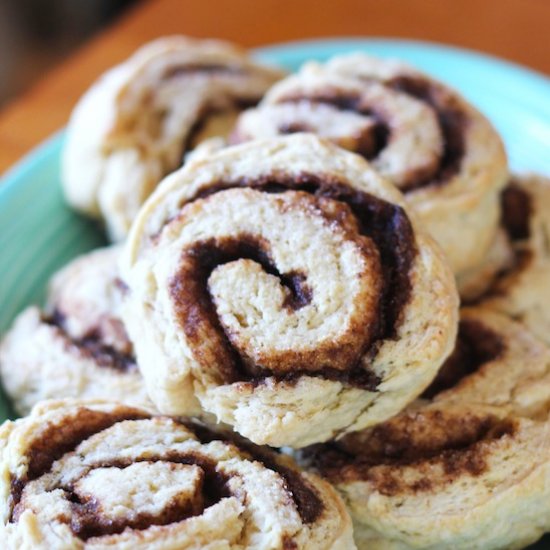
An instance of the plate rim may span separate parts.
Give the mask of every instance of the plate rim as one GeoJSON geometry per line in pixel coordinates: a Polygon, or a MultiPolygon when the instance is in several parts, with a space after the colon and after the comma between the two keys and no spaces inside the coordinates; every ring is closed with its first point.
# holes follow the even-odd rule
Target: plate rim
{"type": "Polygon", "coordinates": [[[428,50],[439,50],[443,53],[476,58],[481,61],[499,65],[503,68],[511,69],[531,76],[546,86],[550,86],[550,75],[538,70],[500,56],[473,48],[424,39],[395,37],[380,35],[342,35],[344,36],[322,37],[294,40],[254,47],[249,49],[255,55],[261,55],[276,50],[290,50],[306,46],[313,47],[334,46],[338,44],[364,46],[368,44],[384,46],[391,44],[403,47],[411,47],[428,50]]]}
{"type": "Polygon", "coordinates": [[[53,152],[60,148],[65,135],[65,126],[54,132],[24,153],[16,162],[6,169],[0,176],[0,203],[11,193],[13,188],[18,184],[19,180],[24,180],[27,174],[43,162],[51,158],[53,152]]]}

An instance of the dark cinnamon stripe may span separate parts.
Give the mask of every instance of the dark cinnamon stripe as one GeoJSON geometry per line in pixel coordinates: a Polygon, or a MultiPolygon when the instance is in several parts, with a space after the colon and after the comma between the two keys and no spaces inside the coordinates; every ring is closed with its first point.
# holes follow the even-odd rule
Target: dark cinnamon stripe
{"type": "Polygon", "coordinates": [[[99,504],[94,500],[81,502],[73,495],[68,496],[73,499],[71,508],[72,514],[70,526],[73,533],[83,541],[87,541],[91,538],[120,534],[127,529],[138,530],[144,530],[154,526],[164,526],[179,522],[194,516],[202,515],[204,509],[199,502],[186,502],[183,506],[176,501],[162,510],[162,514],[155,515],[150,513],[137,513],[133,518],[120,518],[114,519],[102,517],[98,508],[99,504]]]}
{"type": "Polygon", "coordinates": [[[163,81],[182,76],[186,76],[201,75],[201,74],[219,76],[217,75],[230,76],[241,76],[249,74],[249,70],[240,65],[233,65],[214,63],[208,64],[187,63],[189,64],[182,64],[170,67],[165,71],[161,78],[163,81]]]}
{"type": "Polygon", "coordinates": [[[253,179],[244,178],[234,182],[223,182],[205,186],[186,202],[191,202],[225,190],[244,187],[258,190],[269,193],[283,193],[287,191],[300,191],[309,193],[317,197],[329,198],[347,204],[351,209],[359,224],[359,233],[373,239],[380,253],[384,279],[387,283],[384,290],[382,318],[379,325],[379,339],[394,338],[397,332],[402,311],[409,300],[412,287],[409,276],[417,251],[412,226],[405,211],[400,207],[387,202],[371,194],[359,191],[344,183],[330,176],[323,176],[307,173],[295,175],[276,174],[253,179]]]}
{"type": "Polygon", "coordinates": [[[70,335],[66,328],[66,317],[62,312],[56,309],[51,316],[43,318],[43,322],[55,327],[63,337],[71,346],[75,348],[85,357],[93,360],[98,366],[113,369],[123,373],[137,370],[137,363],[134,355],[129,353],[124,353],[103,342],[103,336],[100,329],[93,330],[81,338],[75,338],[70,335]]]}
{"type": "Polygon", "coordinates": [[[506,350],[506,344],[499,335],[481,322],[469,319],[460,321],[458,335],[454,351],[440,369],[435,379],[421,396],[426,399],[433,399],[436,395],[457,385],[465,378],[476,372],[484,365],[499,358],[506,350]]]}
{"type": "Polygon", "coordinates": [[[501,225],[506,231],[511,241],[518,241],[530,238],[530,222],[533,211],[532,199],[530,195],[518,185],[512,181],[503,191],[501,195],[501,225]]]}
{"type": "Polygon", "coordinates": [[[365,389],[365,390],[375,392],[378,386],[381,382],[381,378],[370,371],[365,369],[359,364],[350,365],[349,371],[344,371],[334,368],[330,368],[326,367],[311,371],[296,370],[290,373],[284,374],[278,373],[266,368],[262,368],[260,373],[256,375],[252,374],[247,377],[242,377],[241,387],[246,387],[255,388],[266,384],[268,377],[273,379],[279,383],[283,383],[289,386],[297,384],[303,375],[339,382],[345,385],[365,389]]]}
{"type": "Polygon", "coordinates": [[[195,121],[189,130],[184,141],[181,154],[181,158],[193,149],[193,145],[197,137],[203,130],[211,117],[233,111],[242,111],[249,108],[255,107],[258,103],[261,97],[249,98],[225,98],[224,108],[219,107],[215,107],[209,104],[203,106],[195,121]]]}
{"type": "MultiPolygon", "coordinates": [[[[280,104],[306,102],[312,104],[331,106],[335,109],[360,114],[373,120],[374,126],[361,135],[357,137],[354,152],[369,160],[374,160],[387,145],[390,135],[390,128],[383,114],[376,110],[375,106],[368,106],[362,105],[360,96],[351,94],[333,93],[318,93],[310,95],[294,95],[286,97],[279,101],[280,104]]],[[[279,133],[284,135],[297,132],[310,131],[306,126],[296,122],[296,124],[288,124],[279,128],[279,133]]]]}
{"type": "Polygon", "coordinates": [[[162,455],[133,458],[120,458],[94,464],[81,477],[98,468],[116,468],[123,469],[137,462],[164,462],[175,464],[195,465],[201,468],[203,475],[201,483],[192,502],[186,502],[183,506],[178,502],[172,502],[158,514],[143,513],[139,512],[132,518],[121,518],[117,520],[102,517],[99,503],[94,499],[84,500],[75,491],[74,486],[57,486],[64,491],[72,509],[71,528],[74,534],[85,541],[91,538],[119,534],[127,528],[138,530],[145,530],[154,525],[161,526],[179,522],[192,517],[200,515],[208,508],[231,495],[228,485],[229,477],[219,472],[213,460],[197,452],[181,453],[170,451],[162,455]]]}
{"type": "Polygon", "coordinates": [[[93,435],[109,428],[119,422],[126,420],[135,420],[149,418],[149,416],[135,409],[121,406],[116,412],[106,412],[89,409],[85,407],[80,408],[76,415],[66,419],[65,424],[50,424],[43,431],[40,436],[29,443],[26,453],[28,457],[28,463],[27,472],[24,478],[12,478],[11,483],[11,491],[9,499],[9,506],[13,513],[21,498],[22,493],[27,483],[40,477],[48,472],[54,462],[66,454],[75,450],[78,445],[93,435]]]}
{"type": "Polygon", "coordinates": [[[304,523],[310,524],[316,521],[322,514],[324,506],[316,490],[299,472],[281,464],[276,452],[256,445],[233,432],[217,432],[203,425],[192,422],[185,422],[185,426],[192,431],[202,444],[206,444],[212,441],[218,441],[227,442],[235,446],[241,451],[249,455],[256,461],[261,463],[264,467],[277,473],[284,479],[286,488],[295,503],[299,514],[304,523]]]}
{"type": "Polygon", "coordinates": [[[384,84],[395,90],[404,93],[422,101],[432,107],[437,116],[443,136],[444,150],[436,173],[413,180],[400,190],[406,193],[430,185],[443,185],[459,172],[466,148],[465,141],[465,133],[468,121],[456,96],[440,84],[419,76],[412,76],[404,75],[392,79],[384,84]]]}
{"type": "MultiPolygon", "coordinates": [[[[59,483],[51,490],[62,490],[71,505],[72,515],[69,521],[74,534],[85,541],[91,538],[119,534],[127,528],[143,530],[155,525],[168,525],[202,514],[204,510],[232,494],[229,487],[230,475],[219,471],[216,462],[198,451],[180,452],[170,450],[161,454],[133,458],[119,457],[87,465],[82,471],[79,478],[66,485],[59,483]],[[160,514],[136,513],[133,517],[115,520],[101,516],[101,503],[95,499],[81,497],[76,488],[77,482],[95,469],[106,468],[117,468],[122,469],[139,462],[163,462],[198,466],[203,472],[201,484],[192,503],[181,504],[177,502],[169,503],[160,514]]],[[[203,445],[211,441],[221,441],[233,445],[256,461],[280,475],[287,491],[304,523],[313,523],[321,516],[324,506],[316,490],[299,472],[280,464],[275,452],[260,448],[234,434],[222,434],[191,421],[183,423],[203,445]]],[[[84,409],[71,425],[59,427],[58,439],[67,437],[65,445],[58,444],[55,449],[48,448],[47,458],[39,459],[32,469],[32,474],[26,481],[37,478],[46,473],[54,462],[53,455],[58,458],[77,447],[80,442],[97,432],[96,428],[107,429],[105,414],[84,409]],[[77,429],[87,419],[95,426],[77,429]],[[74,426],[74,433],[65,433],[74,426]]],[[[17,521],[24,508],[19,502],[25,483],[18,482],[23,485],[18,491],[18,498],[10,521],[17,521]]],[[[119,421],[131,419],[140,420],[140,415],[110,419],[110,426],[119,421]]],[[[45,445],[46,441],[41,440],[38,446],[45,445]]],[[[48,430],[44,438],[51,434],[48,430]]]]}
{"type": "Polygon", "coordinates": [[[331,443],[312,446],[304,451],[304,455],[321,474],[335,484],[362,480],[371,483],[376,491],[389,496],[407,493],[416,493],[432,490],[439,485],[452,483],[462,476],[467,475],[476,477],[482,475],[487,469],[487,454],[490,448],[484,443],[513,435],[517,426],[512,420],[466,413],[450,417],[437,410],[408,414],[375,427],[366,435],[358,434],[357,440],[349,443],[331,443]],[[412,466],[421,475],[411,483],[401,476],[401,467],[412,466]],[[443,478],[434,477],[433,467],[438,465],[442,468],[443,478]]]}
{"type": "MultiPolygon", "coordinates": [[[[468,120],[457,98],[441,85],[421,77],[405,75],[393,78],[386,82],[376,82],[395,91],[403,93],[427,104],[434,110],[443,136],[444,150],[436,169],[410,174],[407,183],[399,187],[404,194],[424,187],[443,185],[459,172],[465,152],[465,132],[468,120]]],[[[315,104],[329,105],[339,110],[354,112],[372,118],[375,122],[371,137],[361,136],[355,152],[370,160],[375,159],[387,145],[391,138],[391,126],[387,120],[388,116],[373,105],[369,105],[358,95],[330,92],[332,93],[317,93],[310,95],[294,95],[283,98],[279,103],[294,103],[305,101],[315,104]]],[[[284,130],[280,133],[290,133],[284,130]]]]}
{"type": "Polygon", "coordinates": [[[534,258],[533,252],[521,242],[529,239],[531,231],[530,227],[533,210],[532,197],[512,179],[502,192],[500,197],[501,209],[500,226],[504,229],[509,240],[512,245],[513,259],[511,263],[496,274],[488,290],[478,298],[470,302],[471,304],[482,303],[484,299],[501,296],[505,296],[525,270],[529,268],[534,258]]]}
{"type": "Polygon", "coordinates": [[[282,542],[283,544],[283,550],[298,550],[298,545],[294,539],[289,535],[285,535],[282,542]]]}
{"type": "Polygon", "coordinates": [[[220,324],[207,287],[208,276],[217,265],[240,257],[256,259],[268,273],[277,274],[291,291],[292,303],[300,305],[312,298],[303,282],[296,288],[290,283],[288,275],[279,275],[270,260],[267,245],[249,235],[242,235],[239,242],[229,238],[219,242],[201,242],[183,252],[186,260],[169,285],[181,325],[187,337],[199,346],[205,324],[215,327],[219,339],[217,365],[221,365],[220,374],[225,382],[247,381],[256,384],[269,375],[290,382],[306,374],[340,381],[345,384],[374,391],[380,381],[363,367],[362,358],[370,353],[374,354],[381,340],[395,338],[402,319],[402,313],[409,300],[412,286],[409,276],[416,253],[416,248],[412,226],[404,210],[372,195],[352,189],[349,185],[337,181],[329,177],[321,177],[311,174],[303,174],[299,176],[273,175],[255,179],[243,179],[233,182],[223,182],[200,189],[187,203],[233,188],[246,187],[270,193],[283,193],[289,191],[303,191],[320,198],[328,198],[345,204],[350,208],[358,223],[360,234],[367,236],[374,241],[380,255],[382,270],[382,289],[379,302],[378,323],[373,327],[365,347],[347,371],[339,371],[320,364],[317,369],[295,370],[291,376],[281,375],[244,361],[230,343],[230,339],[220,324]],[[190,257],[194,261],[188,266],[190,257]]]}

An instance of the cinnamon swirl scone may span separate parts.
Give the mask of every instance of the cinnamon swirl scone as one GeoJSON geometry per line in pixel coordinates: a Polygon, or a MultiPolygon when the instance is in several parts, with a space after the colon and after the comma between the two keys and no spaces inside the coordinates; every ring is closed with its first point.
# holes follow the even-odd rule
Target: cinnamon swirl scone
{"type": "Polygon", "coordinates": [[[541,339],[550,345],[550,179],[537,175],[515,176],[502,194],[502,225],[508,236],[514,257],[507,267],[492,279],[488,289],[477,301],[485,307],[490,307],[519,320],[541,339]]]}
{"type": "Polygon", "coordinates": [[[430,386],[407,410],[373,428],[345,436],[338,442],[314,446],[301,452],[303,461],[334,484],[344,497],[354,519],[356,541],[360,549],[418,549],[520,548],[537,539],[550,528],[550,512],[544,503],[550,496],[550,349],[520,324],[499,313],[481,308],[462,309],[456,347],[430,386]]]}
{"type": "Polygon", "coordinates": [[[304,134],[234,146],[193,162],[167,178],[149,199],[134,224],[123,256],[122,275],[131,292],[123,305],[123,315],[151,396],[160,411],[170,414],[189,414],[194,394],[202,407],[256,443],[299,447],[371,425],[392,416],[425,389],[452,348],[457,328],[457,296],[453,276],[436,244],[416,226],[399,192],[371,169],[366,161],[314,136],[304,134]]]}
{"type": "Polygon", "coordinates": [[[522,548],[541,537],[550,527],[550,421],[518,416],[508,416],[503,408],[459,403],[435,403],[418,410],[407,411],[372,429],[347,436],[343,441],[308,450],[308,459],[317,471],[334,484],[343,496],[354,519],[354,536],[359,549],[419,549],[432,550],[511,549],[522,548]]]}
{"type": "Polygon", "coordinates": [[[185,152],[206,137],[228,133],[240,109],[256,104],[268,87],[283,75],[280,71],[254,63],[242,49],[226,42],[211,40],[196,40],[179,35],[156,40],[142,47],[126,61],[108,72],[85,94],[76,107],[69,122],[62,166],[62,178],[67,199],[72,206],[85,213],[103,219],[113,240],[123,240],[140,206],[165,174],[180,166],[185,152]]]}
{"type": "Polygon", "coordinates": [[[131,344],[119,314],[120,296],[125,290],[118,276],[119,247],[110,247],[89,253],[74,260],[57,273],[50,282],[45,312],[35,306],[29,307],[20,314],[0,344],[0,372],[3,385],[18,413],[27,414],[33,405],[43,399],[73,397],[110,399],[154,409],[147,395],[143,379],[138,370],[131,344]]]}
{"type": "Polygon", "coordinates": [[[487,119],[452,89],[405,64],[395,60],[381,60],[361,54],[353,54],[333,58],[325,64],[307,63],[296,75],[292,75],[271,88],[257,108],[246,111],[240,116],[232,136],[233,142],[297,132],[313,132],[365,157],[372,162],[373,167],[399,187],[428,230],[444,249],[456,274],[480,263],[494,238],[498,222],[498,194],[507,179],[507,161],[502,141],[487,119]]]}
{"type": "Polygon", "coordinates": [[[301,471],[289,458],[231,439],[196,424],[148,414],[145,410],[104,402],[71,401],[45,402],[35,407],[29,417],[4,424],[0,429],[0,539],[7,550],[129,549],[134,550],[236,549],[277,549],[346,550],[354,548],[350,519],[342,502],[330,485],[313,475],[301,471]]]}

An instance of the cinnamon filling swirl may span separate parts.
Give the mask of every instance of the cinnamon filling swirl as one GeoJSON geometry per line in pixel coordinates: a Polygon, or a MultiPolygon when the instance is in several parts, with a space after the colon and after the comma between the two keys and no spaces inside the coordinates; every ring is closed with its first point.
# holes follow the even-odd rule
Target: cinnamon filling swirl
{"type": "Polygon", "coordinates": [[[528,193],[512,181],[504,190],[501,195],[501,225],[504,227],[511,241],[516,241],[528,239],[530,235],[530,220],[533,209],[531,197],[528,193]]]}
{"type": "MultiPolygon", "coordinates": [[[[232,469],[221,470],[215,460],[198,449],[168,450],[142,454],[136,457],[119,456],[96,460],[84,460],[76,476],[55,476],[56,481],[46,482],[46,491],[61,491],[64,500],[70,504],[71,515],[62,520],[69,524],[74,534],[84,541],[91,538],[120,534],[126,529],[143,530],[156,525],[167,525],[200,515],[208,508],[228,497],[234,496],[231,486],[232,469]],[[163,502],[160,506],[154,498],[136,503],[136,509],[128,509],[128,502],[132,500],[132,494],[140,489],[140,477],[145,478],[142,494],[150,494],[149,481],[150,475],[171,481],[173,486],[164,487],[163,502]],[[126,508],[124,514],[119,514],[120,507],[126,508]],[[112,491],[112,484],[119,487],[116,491],[112,491]]],[[[48,426],[39,437],[30,443],[28,451],[29,465],[25,478],[12,478],[10,501],[11,510],[10,523],[17,522],[25,507],[25,488],[28,483],[50,474],[54,462],[71,453],[89,438],[113,427],[121,421],[147,421],[153,417],[139,411],[122,407],[117,411],[108,413],[82,408],[65,424],[48,426]]],[[[307,524],[314,523],[323,513],[324,505],[316,490],[296,471],[278,462],[274,452],[261,449],[239,438],[217,433],[205,427],[189,421],[182,424],[204,445],[216,440],[235,447],[247,457],[282,477],[284,488],[303,522],[307,524]]]]}
{"type": "Polygon", "coordinates": [[[182,64],[168,67],[164,72],[160,80],[170,80],[181,76],[198,75],[204,74],[207,75],[239,76],[248,75],[249,71],[239,66],[234,66],[223,64],[182,64]]]}
{"type": "Polygon", "coordinates": [[[466,116],[460,107],[455,97],[438,84],[417,76],[405,76],[394,77],[385,84],[391,88],[404,93],[421,101],[431,106],[436,114],[443,137],[444,149],[435,172],[431,174],[419,175],[401,188],[403,192],[407,192],[430,185],[443,185],[459,172],[462,159],[465,153],[465,133],[468,123],[466,116]]]}
{"type": "MultiPolygon", "coordinates": [[[[217,472],[215,462],[199,455],[175,454],[171,456],[155,457],[145,460],[115,460],[97,464],[85,475],[69,486],[60,486],[55,488],[63,490],[67,499],[71,502],[71,530],[82,540],[121,533],[127,528],[138,530],[144,530],[154,525],[167,525],[200,515],[208,508],[231,494],[227,487],[227,477],[217,472]],[[130,476],[135,480],[139,473],[140,465],[159,469],[161,474],[173,472],[192,473],[190,494],[177,494],[156,513],[141,511],[130,514],[124,517],[113,517],[104,510],[96,498],[79,487],[89,477],[99,470],[103,474],[111,474],[113,481],[130,476]]],[[[175,475],[175,482],[179,481],[175,475]]]]}
{"type": "Polygon", "coordinates": [[[316,521],[321,515],[323,511],[323,503],[312,486],[304,480],[300,474],[290,468],[278,463],[273,452],[252,443],[247,440],[232,433],[219,434],[203,425],[185,423],[186,427],[192,430],[196,436],[203,444],[220,440],[229,442],[250,455],[254,460],[259,462],[267,468],[278,473],[283,478],[286,488],[292,496],[300,516],[304,523],[310,524],[316,521]]]}
{"type": "Polygon", "coordinates": [[[336,483],[342,482],[367,481],[380,493],[389,496],[430,491],[442,485],[450,483],[465,475],[477,477],[487,470],[488,442],[515,434],[516,426],[513,420],[464,413],[447,415],[441,410],[412,412],[375,427],[367,433],[349,437],[341,443],[313,446],[306,453],[316,468],[330,480],[336,483]],[[414,468],[415,475],[407,476],[403,469],[414,468]]]}
{"type": "MultiPolygon", "coordinates": [[[[439,158],[430,163],[408,170],[403,180],[399,182],[399,188],[405,193],[429,186],[438,186],[446,184],[460,171],[462,160],[466,152],[465,135],[468,124],[468,119],[455,96],[440,85],[419,76],[402,75],[376,84],[415,99],[428,106],[435,115],[441,136],[442,150],[438,153],[439,158]]],[[[340,138],[336,140],[341,146],[352,150],[373,162],[390,143],[394,131],[398,131],[393,120],[398,114],[391,112],[387,106],[377,103],[377,98],[328,90],[305,95],[301,94],[291,95],[278,100],[276,105],[310,105],[314,108],[321,106],[328,106],[339,112],[354,113],[366,118],[362,130],[355,129],[353,135],[346,139],[340,138]]],[[[305,131],[317,131],[304,121],[297,120],[293,122],[283,122],[278,127],[278,134],[284,134],[305,131]]],[[[233,139],[239,141],[238,129],[233,139]]],[[[364,86],[369,87],[369,82],[364,80],[364,86]]]]}
{"type": "Polygon", "coordinates": [[[42,432],[41,437],[33,440],[26,453],[29,457],[27,472],[24,478],[13,478],[11,482],[10,507],[12,511],[12,521],[16,514],[15,510],[20,501],[25,485],[47,473],[53,463],[67,453],[72,451],[83,441],[92,435],[108,428],[123,420],[133,420],[147,418],[148,416],[135,410],[121,407],[119,413],[107,413],[86,409],[80,410],[78,415],[62,426],[56,425],[49,426],[42,432]]]}
{"type": "Polygon", "coordinates": [[[512,247],[513,256],[511,263],[498,273],[488,291],[477,300],[482,302],[486,298],[505,295],[509,287],[513,286],[517,278],[530,267],[534,259],[533,251],[523,245],[522,241],[527,241],[530,237],[530,226],[533,209],[532,199],[529,194],[512,180],[501,194],[501,216],[500,225],[504,229],[512,247]]]}
{"type": "MultiPolygon", "coordinates": [[[[372,160],[386,147],[391,132],[390,127],[383,113],[374,106],[366,105],[358,95],[341,95],[334,93],[326,93],[307,96],[295,96],[284,99],[281,103],[292,103],[296,104],[302,102],[312,105],[327,105],[338,111],[356,113],[370,119],[370,123],[365,125],[362,131],[355,135],[349,143],[353,142],[352,149],[368,160],[372,160]]],[[[293,124],[283,124],[278,127],[279,133],[283,135],[312,130],[304,123],[297,122],[293,124]]]]}
{"type": "Polygon", "coordinates": [[[485,364],[496,359],[505,352],[506,346],[504,341],[496,333],[481,322],[472,320],[461,320],[459,326],[459,331],[455,348],[452,354],[442,366],[433,382],[424,392],[421,397],[430,400],[443,391],[454,387],[463,379],[476,372],[485,364]]]}
{"type": "MultiPolygon", "coordinates": [[[[122,351],[104,342],[103,334],[100,327],[90,331],[81,338],[75,338],[70,335],[66,327],[66,319],[64,314],[60,311],[56,309],[51,315],[43,319],[44,322],[56,328],[70,346],[77,350],[82,356],[93,360],[98,366],[113,369],[122,373],[129,372],[137,370],[137,364],[133,353],[129,351],[122,351]]],[[[129,344],[125,348],[131,347],[129,344]]]]}
{"type": "MultiPolygon", "coordinates": [[[[201,188],[186,204],[235,188],[248,188],[270,194],[297,192],[306,193],[321,201],[330,200],[334,205],[334,224],[351,215],[360,236],[369,237],[378,253],[370,259],[378,261],[380,290],[372,321],[363,323],[363,342],[359,349],[354,348],[346,355],[345,348],[340,347],[338,352],[318,350],[313,356],[288,356],[293,369],[284,369],[285,357],[279,357],[270,364],[258,364],[243,356],[232,344],[232,336],[220,323],[208,284],[209,277],[218,266],[240,259],[249,259],[260,265],[265,273],[276,276],[287,291],[282,307],[295,312],[312,302],[314,295],[306,273],[296,271],[280,274],[271,256],[269,244],[252,235],[242,234],[196,242],[182,252],[181,267],[171,280],[170,290],[181,326],[189,341],[198,344],[204,334],[202,328],[206,323],[215,329],[220,347],[217,363],[224,383],[238,382],[261,383],[267,376],[293,383],[305,374],[343,382],[349,385],[374,390],[379,382],[378,378],[366,370],[362,362],[364,356],[375,352],[381,340],[395,338],[401,321],[402,312],[410,297],[411,285],[409,274],[416,252],[413,230],[409,220],[403,209],[366,193],[358,191],[332,178],[306,174],[296,177],[276,174],[259,179],[243,179],[232,182],[221,182],[201,188]],[[338,356],[344,357],[345,368],[339,367],[338,356]]],[[[370,250],[365,249],[365,253],[373,255],[370,250]]]]}

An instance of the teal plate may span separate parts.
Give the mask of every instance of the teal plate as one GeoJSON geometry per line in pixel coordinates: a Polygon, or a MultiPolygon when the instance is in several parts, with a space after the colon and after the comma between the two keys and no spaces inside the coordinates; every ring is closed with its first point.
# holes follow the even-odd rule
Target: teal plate
{"type": "MultiPolygon", "coordinates": [[[[258,49],[255,53],[259,59],[294,70],[308,59],[324,60],[333,55],[359,50],[383,57],[399,57],[454,86],[491,119],[505,140],[512,169],[517,171],[532,170],[550,174],[550,80],[532,71],[501,60],[469,51],[421,42],[379,39],[340,39],[292,43],[258,49]]],[[[19,311],[29,304],[42,301],[47,278],[70,259],[105,243],[103,235],[95,224],[76,215],[64,205],[59,180],[59,161],[65,135],[60,132],[26,156],[0,180],[0,268],[2,272],[0,290],[0,334],[5,331],[19,311]]],[[[11,416],[9,403],[0,396],[0,421],[11,416]]],[[[550,535],[531,548],[550,548],[550,535]]]]}

